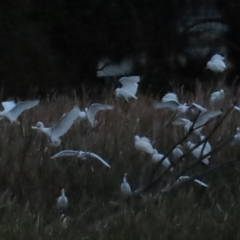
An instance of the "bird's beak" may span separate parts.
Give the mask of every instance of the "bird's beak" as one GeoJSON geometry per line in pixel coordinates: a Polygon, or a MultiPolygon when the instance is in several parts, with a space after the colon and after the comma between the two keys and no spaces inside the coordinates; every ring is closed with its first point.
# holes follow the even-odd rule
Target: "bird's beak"
{"type": "Polygon", "coordinates": [[[39,128],[35,126],[31,126],[31,129],[37,129],[39,128]]]}

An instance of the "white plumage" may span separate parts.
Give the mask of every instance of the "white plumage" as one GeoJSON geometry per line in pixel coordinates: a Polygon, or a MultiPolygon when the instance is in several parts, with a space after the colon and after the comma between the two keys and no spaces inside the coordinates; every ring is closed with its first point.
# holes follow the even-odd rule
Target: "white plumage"
{"type": "MultiPolygon", "coordinates": [[[[210,111],[201,113],[198,117],[194,124],[193,129],[196,129],[192,132],[195,133],[193,134],[200,135],[200,131],[201,131],[203,127],[200,126],[202,126],[208,122],[209,120],[222,114],[222,111],[218,110],[214,111],[210,111]]],[[[184,125],[184,130],[188,133],[193,123],[189,120],[184,118],[177,118],[173,123],[173,125],[184,125]]]]}
{"type": "Polygon", "coordinates": [[[200,112],[204,112],[208,110],[199,105],[200,104],[192,103],[189,107],[186,103],[182,104],[179,103],[177,95],[174,93],[168,93],[163,97],[161,102],[159,103],[155,103],[154,106],[155,109],[167,108],[173,111],[177,111],[180,113],[186,113],[193,109],[196,109],[202,111],[200,112]]]}
{"type": "Polygon", "coordinates": [[[216,54],[211,58],[211,60],[207,62],[207,66],[206,68],[211,70],[212,71],[217,73],[218,72],[222,72],[226,69],[226,65],[223,60],[224,60],[224,57],[220,56],[222,55],[216,54]]]}
{"type": "Polygon", "coordinates": [[[127,173],[125,173],[123,179],[123,181],[121,185],[121,193],[122,197],[126,198],[130,196],[131,194],[131,188],[128,182],[127,181],[127,173]]]}
{"type": "Polygon", "coordinates": [[[175,163],[177,161],[183,156],[182,147],[181,145],[177,145],[173,150],[171,154],[172,158],[172,159],[175,163]]]}
{"type": "Polygon", "coordinates": [[[212,93],[210,97],[210,103],[212,104],[217,101],[224,99],[225,95],[225,93],[223,89],[220,90],[212,93]]]}
{"type": "Polygon", "coordinates": [[[129,98],[137,99],[136,95],[138,87],[138,82],[140,82],[140,77],[138,76],[130,76],[128,77],[124,77],[120,79],[119,80],[119,81],[122,85],[122,87],[115,90],[115,94],[117,98],[124,98],[127,102],[129,98]]]}
{"type": "Polygon", "coordinates": [[[218,54],[216,54],[212,56],[211,59],[211,60],[215,61],[213,60],[220,60],[224,61],[225,59],[226,58],[218,54]]]}
{"type": "MultiPolygon", "coordinates": [[[[201,154],[201,157],[207,154],[211,151],[207,146],[207,145],[206,143],[205,148],[204,146],[204,143],[200,145],[191,152],[196,158],[199,158],[201,154]],[[203,146],[204,148],[204,149],[203,150],[203,146]],[[201,153],[202,151],[202,155],[201,153]]],[[[209,158],[211,157],[210,155],[208,156],[203,159],[202,160],[203,163],[207,165],[209,164],[209,158]]],[[[194,147],[195,147],[195,143],[194,145],[193,143],[189,141],[187,144],[187,145],[190,150],[194,147]]]]}
{"type": "MultiPolygon", "coordinates": [[[[158,152],[155,148],[153,151],[152,157],[152,161],[153,163],[157,163],[161,161],[164,156],[163,154],[158,153],[158,152]]],[[[166,168],[168,168],[171,164],[168,158],[165,158],[161,164],[166,168]]],[[[173,169],[174,168],[169,169],[172,171],[173,169]]]]}
{"type": "MultiPolygon", "coordinates": [[[[197,179],[194,179],[194,183],[195,182],[202,186],[207,188],[208,186],[208,185],[201,181],[197,179]]],[[[180,176],[177,181],[187,179],[191,178],[188,176],[180,176]]]]}
{"type": "Polygon", "coordinates": [[[39,104],[40,101],[38,100],[35,100],[31,101],[26,101],[18,102],[16,105],[14,101],[10,101],[2,102],[4,109],[1,113],[0,111],[0,118],[6,118],[11,122],[17,122],[17,119],[22,112],[31,108],[39,104]]]}
{"type": "Polygon", "coordinates": [[[68,199],[65,195],[65,191],[63,188],[61,191],[61,196],[58,197],[57,202],[57,208],[61,211],[63,211],[67,209],[68,205],[68,199]]]}
{"type": "Polygon", "coordinates": [[[152,145],[149,139],[145,137],[139,137],[137,134],[134,138],[134,145],[136,149],[142,151],[151,155],[153,154],[153,150],[152,145]]]}
{"type": "Polygon", "coordinates": [[[236,135],[235,133],[234,138],[232,144],[233,145],[240,145],[240,129],[238,126],[236,129],[236,135]]]}
{"type": "Polygon", "coordinates": [[[111,168],[111,167],[107,162],[97,155],[91,152],[78,151],[70,150],[65,150],[63,151],[62,151],[52,156],[51,159],[62,157],[72,156],[75,157],[79,158],[83,160],[85,160],[89,157],[91,157],[97,159],[101,162],[106,166],[109,168],[111,168]]]}
{"type": "Polygon", "coordinates": [[[38,122],[36,126],[32,126],[32,129],[35,129],[42,132],[49,137],[49,138],[54,146],[59,146],[61,142],[61,141],[60,137],[66,133],[72,125],[74,121],[78,118],[79,114],[79,110],[80,111],[78,107],[74,107],[71,111],[63,115],[57,123],[51,127],[44,127],[44,125],[42,122],[38,122]]]}
{"type": "Polygon", "coordinates": [[[82,120],[88,120],[92,127],[94,127],[96,126],[98,122],[97,121],[95,118],[95,116],[99,111],[104,110],[111,110],[115,107],[108,105],[104,104],[94,103],[95,104],[90,104],[92,105],[88,108],[90,109],[86,108],[84,109],[86,110],[79,112],[79,118],[82,120]]]}

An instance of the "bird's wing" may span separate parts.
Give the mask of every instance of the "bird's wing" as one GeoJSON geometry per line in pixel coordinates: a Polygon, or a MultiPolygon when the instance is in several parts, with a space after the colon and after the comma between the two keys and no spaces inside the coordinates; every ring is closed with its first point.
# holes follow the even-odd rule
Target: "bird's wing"
{"type": "Polygon", "coordinates": [[[174,93],[168,93],[167,95],[166,93],[162,99],[162,102],[173,101],[174,101],[178,102],[178,98],[176,94],[174,93]]]}
{"type": "Polygon", "coordinates": [[[80,151],[69,150],[66,150],[62,151],[52,156],[51,159],[62,157],[73,156],[77,156],[79,152],[80,151]]]}
{"type": "Polygon", "coordinates": [[[201,181],[196,179],[194,179],[194,183],[195,182],[201,185],[202,186],[206,187],[207,189],[208,185],[201,181]]]}
{"type": "Polygon", "coordinates": [[[140,77],[138,76],[131,76],[129,77],[124,77],[120,79],[119,80],[119,81],[122,85],[122,89],[126,90],[128,92],[133,95],[135,95],[137,91],[138,85],[137,83],[140,81],[140,77]]]}
{"type": "Polygon", "coordinates": [[[86,152],[86,156],[88,156],[98,159],[100,161],[106,166],[110,168],[112,167],[104,160],[96,154],[90,152],[86,152]]]}
{"type": "Polygon", "coordinates": [[[240,107],[236,106],[234,106],[234,109],[240,111],[240,107]]]}
{"type": "Polygon", "coordinates": [[[2,106],[4,107],[4,111],[10,111],[13,107],[17,106],[16,105],[15,101],[4,101],[6,102],[2,102],[2,106]]]}
{"type": "Polygon", "coordinates": [[[113,106],[103,104],[95,103],[96,104],[92,104],[89,109],[87,113],[88,119],[90,120],[94,119],[94,118],[98,111],[103,110],[110,110],[114,108],[113,106]]]}
{"type": "Polygon", "coordinates": [[[67,132],[72,125],[74,121],[78,118],[79,114],[80,111],[78,107],[75,106],[72,110],[62,116],[58,122],[52,127],[52,136],[58,138],[67,132]]]}
{"type": "Polygon", "coordinates": [[[174,100],[171,100],[171,101],[156,103],[155,102],[154,107],[155,109],[164,108],[168,108],[174,111],[176,111],[178,107],[179,105],[180,107],[180,104],[174,100]]]}
{"type": "Polygon", "coordinates": [[[207,109],[203,107],[198,104],[194,103],[192,103],[192,106],[196,108],[202,112],[206,112],[207,110],[207,109]]]}
{"type": "Polygon", "coordinates": [[[142,140],[135,142],[135,144],[134,144],[136,149],[140,150],[149,154],[152,155],[154,151],[150,142],[144,141],[140,141],[142,140]]]}
{"type": "Polygon", "coordinates": [[[8,113],[8,114],[11,118],[14,122],[22,112],[31,108],[39,104],[40,101],[39,100],[35,100],[33,101],[23,101],[16,104],[8,113]]]}
{"type": "Polygon", "coordinates": [[[218,110],[214,111],[211,111],[205,112],[199,115],[198,119],[197,120],[194,125],[194,129],[195,128],[199,127],[207,123],[210,119],[218,116],[222,114],[222,111],[218,110]]]}

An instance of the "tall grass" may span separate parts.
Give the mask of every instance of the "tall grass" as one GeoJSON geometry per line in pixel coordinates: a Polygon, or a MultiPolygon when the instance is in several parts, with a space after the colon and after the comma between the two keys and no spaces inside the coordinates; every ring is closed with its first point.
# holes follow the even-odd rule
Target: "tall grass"
{"type": "MultiPolygon", "coordinates": [[[[50,147],[45,136],[34,131],[29,127],[41,121],[48,125],[52,124],[75,105],[83,107],[90,105],[91,100],[86,97],[80,103],[77,98],[70,98],[63,96],[50,100],[42,101],[40,105],[24,113],[20,119],[21,126],[11,124],[6,121],[0,121],[0,193],[0,239],[132,239],[221,239],[232,238],[239,239],[238,222],[240,211],[238,207],[240,196],[240,190],[239,165],[238,161],[213,171],[200,179],[209,184],[209,188],[204,188],[192,182],[185,185],[167,194],[161,194],[160,188],[177,174],[177,170],[172,174],[168,174],[153,188],[146,192],[139,198],[134,198],[129,201],[121,200],[119,192],[120,186],[124,172],[130,174],[128,179],[133,191],[145,186],[154,167],[151,161],[151,156],[137,151],[134,147],[134,138],[136,134],[149,137],[154,143],[154,148],[164,154],[185,135],[181,126],[165,125],[173,113],[167,110],[153,110],[152,105],[155,100],[149,97],[139,96],[139,100],[128,103],[103,96],[104,102],[115,106],[114,110],[98,113],[99,125],[93,129],[89,126],[77,120],[67,134],[62,137],[62,144],[58,147],[50,147]],[[57,152],[66,149],[91,151],[99,155],[109,162],[112,168],[108,169],[95,159],[89,159],[85,161],[73,158],[62,158],[50,160],[51,156],[57,152]],[[67,228],[63,227],[61,219],[55,208],[56,200],[62,188],[65,188],[69,203],[69,208],[65,214],[69,219],[67,228]]],[[[240,113],[232,111],[217,130],[212,135],[209,141],[213,147],[235,134],[235,130],[239,123],[240,113]]],[[[232,159],[238,159],[240,155],[239,147],[235,147],[228,143],[211,156],[210,167],[232,159]]],[[[196,97],[190,94],[184,95],[181,90],[175,92],[179,93],[180,102],[189,102],[194,101],[208,107],[209,93],[199,88],[196,97]]],[[[229,89],[226,99],[220,106],[225,112],[234,97],[229,89]]],[[[192,174],[205,170],[204,166],[200,163],[186,174],[192,174]]],[[[181,162],[182,166],[189,164],[196,159],[190,154],[181,162]]],[[[203,134],[207,135],[214,126],[216,120],[204,127],[203,134]]],[[[158,173],[165,171],[164,167],[160,166],[158,173]]],[[[183,145],[186,152],[186,140],[183,145]]]]}

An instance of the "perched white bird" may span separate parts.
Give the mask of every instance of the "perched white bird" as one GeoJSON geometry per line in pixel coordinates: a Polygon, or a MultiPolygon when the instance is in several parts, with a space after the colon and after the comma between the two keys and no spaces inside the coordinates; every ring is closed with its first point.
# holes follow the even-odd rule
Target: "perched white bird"
{"type": "Polygon", "coordinates": [[[219,91],[213,92],[211,95],[210,99],[210,103],[212,104],[217,101],[224,99],[225,95],[225,93],[223,89],[222,89],[219,91]]]}
{"type": "Polygon", "coordinates": [[[57,206],[58,210],[63,211],[67,209],[68,205],[68,199],[65,195],[65,191],[63,188],[61,191],[61,196],[58,197],[57,202],[57,206]]]}
{"type": "Polygon", "coordinates": [[[108,105],[96,103],[93,104],[90,105],[89,109],[87,108],[86,107],[84,111],[80,111],[79,116],[80,119],[83,120],[88,120],[93,128],[94,127],[98,124],[96,123],[98,123],[96,119],[95,120],[95,115],[99,112],[97,111],[106,110],[111,110],[115,107],[108,105]]]}
{"type": "Polygon", "coordinates": [[[107,163],[107,162],[97,155],[93,153],[89,152],[78,151],[70,150],[65,150],[63,151],[62,151],[52,156],[51,159],[62,157],[66,157],[71,156],[79,158],[83,160],[85,160],[89,157],[95,158],[102,162],[104,165],[110,168],[112,167],[107,163]]]}
{"type": "MultiPolygon", "coordinates": [[[[202,186],[207,188],[208,186],[208,185],[201,181],[197,179],[194,179],[194,183],[195,182],[201,185],[202,186]]],[[[187,176],[180,176],[177,181],[179,180],[188,179],[191,177],[187,176]]]]}
{"type": "Polygon", "coordinates": [[[226,69],[226,65],[223,60],[222,60],[218,57],[215,56],[213,60],[212,58],[211,60],[207,62],[207,66],[206,69],[210,69],[212,71],[217,73],[218,72],[222,72],[226,69]]]}
{"type": "Polygon", "coordinates": [[[39,122],[35,125],[37,126],[32,126],[32,128],[44,133],[46,135],[47,135],[54,146],[59,146],[61,142],[61,141],[60,137],[66,133],[72,125],[74,121],[78,118],[79,114],[79,110],[80,111],[78,107],[74,107],[71,111],[63,115],[57,123],[51,127],[44,127],[44,124],[41,122],[39,122]]]}
{"type": "Polygon", "coordinates": [[[240,129],[238,126],[236,129],[236,135],[235,133],[234,138],[232,144],[233,145],[240,145],[240,129]]]}
{"type": "Polygon", "coordinates": [[[152,145],[149,139],[145,137],[139,137],[137,134],[134,138],[134,145],[136,149],[147,153],[151,155],[152,155],[154,150],[153,151],[152,145]]]}
{"type": "Polygon", "coordinates": [[[128,182],[127,181],[127,173],[125,173],[123,179],[123,181],[121,185],[121,194],[123,198],[126,198],[130,196],[131,194],[131,188],[128,182]]]}
{"type": "Polygon", "coordinates": [[[18,102],[17,105],[14,101],[10,101],[2,102],[4,109],[1,113],[0,111],[0,119],[5,118],[7,118],[10,122],[14,122],[19,123],[17,120],[17,119],[22,112],[31,108],[39,104],[40,101],[38,100],[34,100],[32,101],[26,101],[18,102]]]}
{"type": "Polygon", "coordinates": [[[139,99],[134,95],[136,95],[138,87],[138,82],[140,82],[140,77],[138,76],[130,76],[128,77],[122,77],[119,81],[122,85],[122,87],[115,90],[115,94],[117,98],[124,98],[127,102],[129,98],[139,99]]]}
{"type": "MultiPolygon", "coordinates": [[[[200,135],[200,131],[202,130],[204,124],[206,124],[209,120],[222,114],[222,111],[218,110],[214,111],[210,111],[201,113],[198,117],[194,124],[193,129],[196,129],[192,132],[195,133],[193,134],[200,135]]],[[[177,118],[173,123],[173,125],[184,125],[184,128],[185,132],[189,132],[189,131],[192,126],[193,122],[187,119],[183,118],[177,118]]]]}
{"type": "Polygon", "coordinates": [[[181,145],[177,145],[173,150],[171,154],[172,158],[172,161],[176,162],[177,161],[183,156],[182,147],[181,145]]]}
{"type": "MultiPolygon", "coordinates": [[[[152,161],[153,163],[157,163],[161,161],[161,159],[165,156],[162,154],[158,153],[158,152],[155,148],[153,151],[152,157],[152,161]]],[[[171,164],[168,158],[165,158],[161,164],[166,168],[168,168],[171,164]]],[[[173,168],[169,169],[172,171],[173,171],[173,168]]]]}
{"type": "MultiPolygon", "coordinates": [[[[199,158],[201,154],[201,156],[203,156],[209,153],[210,152],[209,149],[206,148],[206,144],[205,147],[204,146],[204,143],[200,145],[191,152],[196,158],[199,158]],[[204,148],[203,150],[203,146],[204,148]],[[202,155],[201,153],[202,151],[202,155]]],[[[207,165],[209,164],[209,158],[211,157],[210,155],[208,156],[202,160],[203,163],[207,165]]],[[[190,150],[194,147],[195,147],[195,143],[194,145],[193,143],[189,141],[187,144],[187,145],[190,150]]]]}
{"type": "Polygon", "coordinates": [[[211,60],[215,61],[213,60],[220,60],[224,61],[225,59],[226,58],[218,54],[216,54],[212,56],[211,59],[211,60]]]}

